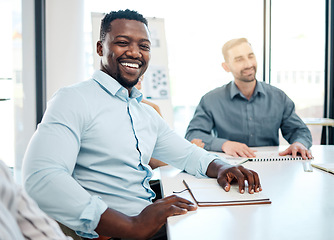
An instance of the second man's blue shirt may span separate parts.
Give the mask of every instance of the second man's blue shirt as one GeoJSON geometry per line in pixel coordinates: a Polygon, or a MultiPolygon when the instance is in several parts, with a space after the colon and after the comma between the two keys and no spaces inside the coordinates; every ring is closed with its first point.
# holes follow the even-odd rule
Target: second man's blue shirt
{"type": "Polygon", "coordinates": [[[295,106],[292,100],[281,90],[266,83],[257,81],[256,87],[250,101],[242,94],[233,81],[209,92],[203,96],[187,129],[186,138],[190,141],[195,138],[201,139],[205,144],[205,149],[212,151],[222,151],[222,146],[227,140],[243,143],[250,147],[271,146],[279,146],[279,129],[281,129],[283,137],[291,144],[295,142],[301,142],[305,147],[310,148],[312,144],[312,139],[310,131],[304,123],[295,112],[295,106]]]}

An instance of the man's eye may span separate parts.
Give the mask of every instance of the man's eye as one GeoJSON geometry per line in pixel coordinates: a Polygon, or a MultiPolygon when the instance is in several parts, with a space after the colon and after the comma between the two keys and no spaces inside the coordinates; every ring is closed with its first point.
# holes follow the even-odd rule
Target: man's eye
{"type": "Polygon", "coordinates": [[[140,45],[140,48],[146,51],[150,51],[150,46],[148,45],[140,45]]]}
{"type": "Polygon", "coordinates": [[[120,41],[115,44],[117,44],[121,46],[126,46],[128,43],[124,41],[120,41]]]}

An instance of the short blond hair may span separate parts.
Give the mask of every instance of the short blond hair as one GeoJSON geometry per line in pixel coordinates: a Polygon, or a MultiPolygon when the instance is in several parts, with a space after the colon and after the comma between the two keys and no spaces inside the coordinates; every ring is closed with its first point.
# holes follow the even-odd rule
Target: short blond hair
{"type": "Polygon", "coordinates": [[[242,43],[246,43],[250,44],[246,38],[236,38],[238,39],[234,39],[230,40],[223,45],[222,50],[223,55],[226,63],[227,61],[228,63],[228,50],[229,50],[234,47],[241,44],[242,43]]]}

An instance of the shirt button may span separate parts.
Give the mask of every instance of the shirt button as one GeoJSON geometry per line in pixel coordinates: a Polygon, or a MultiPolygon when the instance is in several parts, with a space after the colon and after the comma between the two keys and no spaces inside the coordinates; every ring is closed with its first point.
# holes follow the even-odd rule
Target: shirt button
{"type": "Polygon", "coordinates": [[[122,93],[125,93],[125,90],[123,88],[122,93]]]}
{"type": "Polygon", "coordinates": [[[249,119],[250,120],[252,120],[251,116],[249,119]]]}

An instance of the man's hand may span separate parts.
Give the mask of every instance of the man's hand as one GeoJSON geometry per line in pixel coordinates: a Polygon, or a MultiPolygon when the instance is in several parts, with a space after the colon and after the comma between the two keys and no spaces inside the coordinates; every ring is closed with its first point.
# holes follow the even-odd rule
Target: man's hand
{"type": "Polygon", "coordinates": [[[192,143],[198,146],[199,147],[204,148],[205,145],[201,139],[194,139],[190,141],[192,142],[190,143],[192,143]]]}
{"type": "Polygon", "coordinates": [[[100,235],[114,237],[140,239],[147,239],[155,234],[166,222],[169,216],[180,215],[185,214],[189,211],[194,211],[198,207],[186,199],[173,195],[156,201],[152,204],[143,209],[139,215],[131,217],[125,215],[115,210],[108,208],[101,216],[100,221],[95,231],[100,235]]]}
{"type": "Polygon", "coordinates": [[[224,190],[228,192],[230,190],[232,181],[237,181],[239,186],[239,192],[244,194],[245,190],[245,179],[248,183],[248,192],[251,194],[262,191],[259,177],[257,173],[253,170],[247,169],[240,165],[234,166],[225,163],[219,159],[216,159],[209,164],[206,174],[210,177],[216,177],[219,184],[224,190]]]}
{"type": "MultiPolygon", "coordinates": [[[[142,231],[143,232],[145,231],[149,234],[144,234],[150,236],[151,236],[159,230],[166,222],[169,216],[181,215],[185,214],[189,211],[194,211],[198,207],[191,202],[183,198],[174,195],[161,199],[156,201],[152,204],[145,208],[138,216],[134,217],[135,222],[138,226],[138,232],[142,231]]],[[[146,235],[145,239],[148,237],[146,235]]]]}
{"type": "Polygon", "coordinates": [[[233,141],[226,141],[222,146],[222,151],[229,155],[233,156],[234,157],[247,157],[251,158],[256,157],[255,152],[257,151],[251,149],[245,144],[233,141]]]}
{"type": "Polygon", "coordinates": [[[289,146],[286,150],[278,154],[281,156],[290,155],[292,155],[293,158],[297,157],[298,152],[304,160],[313,158],[310,150],[309,150],[302,144],[298,142],[295,142],[289,146]]]}

